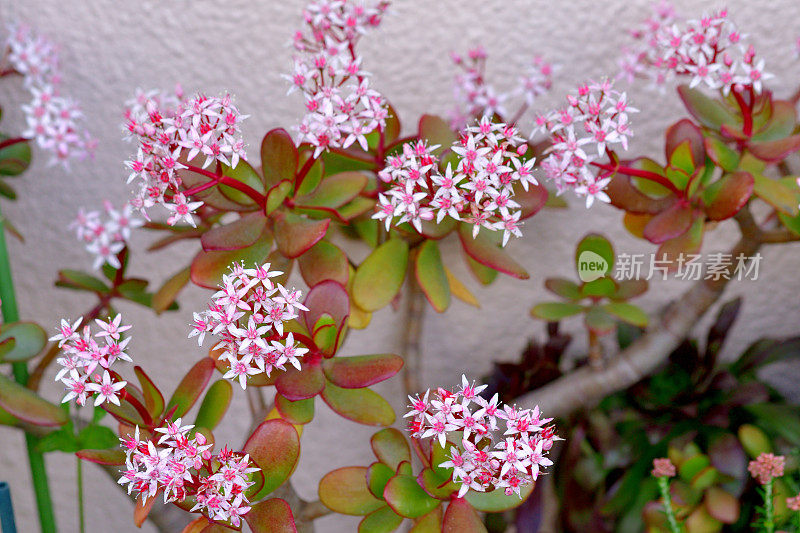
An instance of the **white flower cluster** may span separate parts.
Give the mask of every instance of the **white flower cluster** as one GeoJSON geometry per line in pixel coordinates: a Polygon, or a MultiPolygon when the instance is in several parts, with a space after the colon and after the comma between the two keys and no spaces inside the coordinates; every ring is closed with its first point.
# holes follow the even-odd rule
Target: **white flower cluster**
{"type": "Polygon", "coordinates": [[[94,256],[93,268],[98,269],[106,263],[117,269],[121,267],[118,255],[125,246],[130,237],[132,229],[143,225],[144,221],[133,214],[133,208],[128,202],[119,211],[108,201],[104,201],[104,220],[100,211],[85,211],[81,208],[75,221],[71,224],[70,229],[74,230],[78,239],[85,243],[87,251],[94,256]]]}
{"type": "Polygon", "coordinates": [[[455,170],[449,163],[443,174],[439,172],[438,161],[433,152],[438,146],[427,146],[421,141],[404,145],[402,154],[387,158],[388,164],[378,175],[383,181],[391,184],[388,192],[379,194],[379,204],[373,218],[384,221],[388,230],[391,225],[409,222],[421,233],[421,221],[435,219],[439,223],[447,216],[474,224],[473,235],[477,236],[481,227],[494,231],[503,231],[503,246],[511,235],[522,236],[519,227],[521,213],[520,204],[514,201],[514,184],[519,183],[527,192],[529,184],[538,184],[531,171],[536,159],[522,160],[526,147],[514,126],[489,121],[485,116],[479,123],[464,130],[459,140],[450,149],[460,157],[455,170]]]}
{"type": "Polygon", "coordinates": [[[130,329],[131,325],[121,325],[122,316],[118,314],[112,321],[94,320],[101,330],[93,334],[89,325],[85,325],[80,333],[78,329],[83,319],[81,318],[71,324],[68,320],[62,318],[58,334],[48,340],[58,342],[62,351],[61,355],[56,361],[60,368],[54,379],[63,383],[67,392],[61,403],[75,399],[78,405],[85,405],[87,398],[94,397],[95,407],[107,401],[120,406],[119,396],[127,383],[111,370],[112,365],[119,360],[131,362],[131,358],[125,353],[130,337],[121,340],[121,333],[130,329]]]}
{"type": "Polygon", "coordinates": [[[627,52],[621,61],[622,75],[630,79],[637,76],[650,79],[654,85],[661,86],[680,76],[691,77],[690,88],[702,84],[712,89],[719,89],[727,96],[731,90],[750,90],[759,95],[763,88],[763,81],[774,77],[764,71],[764,59],[756,61],[754,46],[743,43],[745,37],[728,17],[728,11],[724,10],[679,24],[675,22],[674,11],[669,3],[664,3],[656,8],[655,16],[646,21],[644,29],[633,36],[641,41],[637,49],[627,52]]]}
{"type": "Polygon", "coordinates": [[[299,127],[302,140],[311,143],[315,148],[314,158],[329,148],[346,148],[357,142],[366,151],[368,147],[366,135],[379,128],[383,128],[388,114],[384,98],[370,86],[369,74],[362,69],[362,58],[355,53],[355,44],[368,28],[378,26],[389,2],[381,1],[369,6],[350,0],[318,0],[309,4],[304,11],[304,20],[307,26],[307,32],[299,31],[294,36],[294,47],[298,53],[294,59],[294,72],[289,76],[284,76],[292,82],[289,92],[299,89],[305,96],[307,111],[299,127]]]}
{"type": "Polygon", "coordinates": [[[61,82],[58,53],[55,45],[43,37],[35,34],[27,25],[15,24],[8,27],[9,34],[4,44],[7,51],[7,59],[13,70],[24,77],[24,84],[33,98],[29,104],[21,106],[26,118],[27,127],[20,136],[35,140],[40,147],[53,153],[51,164],[60,163],[66,167],[71,159],[83,159],[93,154],[96,143],[84,129],[81,123],[83,116],[79,106],[74,100],[60,95],[59,87],[61,82]]]}
{"type": "Polygon", "coordinates": [[[216,336],[221,340],[213,348],[224,350],[219,359],[230,363],[230,370],[223,375],[227,379],[237,379],[244,390],[249,376],[264,373],[269,376],[274,367],[284,371],[284,365],[289,363],[300,370],[300,359],[309,350],[295,343],[293,333],[284,334],[284,323],[298,317],[298,310],[309,310],[300,302],[301,292],[295,289],[287,289],[279,283],[274,283],[271,278],[281,275],[281,271],[269,271],[270,263],[246,270],[242,264],[233,264],[230,274],[224,275],[219,291],[213,295],[207,311],[194,314],[194,326],[188,337],[198,336],[198,343],[202,345],[206,332],[216,336]]]}
{"type": "Polygon", "coordinates": [[[611,201],[604,190],[610,180],[608,171],[598,175],[593,167],[597,166],[596,160],[606,154],[612,146],[618,145],[627,150],[629,137],[633,135],[627,114],[639,111],[628,105],[627,95],[613,89],[611,82],[605,80],[579,87],[577,94],[567,96],[569,106],[538,116],[534,132],[543,131],[550,135],[552,144],[541,164],[548,178],[554,182],[559,194],[569,189],[578,195],[586,197],[586,206],[590,208],[596,198],[604,202],[611,201]]]}
{"type": "Polygon", "coordinates": [[[454,392],[440,387],[431,399],[430,389],[421,397],[411,397],[410,411],[404,417],[412,417],[408,427],[412,438],[435,438],[443,448],[448,448],[450,459],[437,466],[453,469],[452,480],[460,485],[458,497],[462,497],[470,490],[485,492],[501,489],[508,495],[519,494],[522,487],[535,481],[544,468],[554,463],[546,456],[556,440],[562,440],[555,435],[553,425],[547,426],[553,420],[541,418],[538,407],[531,410],[499,404],[497,393],[490,401],[478,395],[487,385],[475,386],[462,375],[462,387],[454,392]],[[506,426],[502,439],[495,442],[492,432],[498,430],[500,424],[506,426]]]}
{"type": "Polygon", "coordinates": [[[131,204],[146,215],[146,209],[160,203],[172,213],[167,222],[172,226],[182,219],[194,226],[193,212],[204,203],[200,202],[188,202],[186,196],[179,191],[182,183],[177,170],[186,169],[197,158],[202,158],[202,170],[215,162],[234,167],[245,157],[244,143],[242,139],[240,124],[247,116],[240,113],[229,94],[219,97],[211,97],[199,94],[184,100],[179,92],[176,98],[158,93],[139,93],[134,100],[128,102],[125,126],[130,138],[134,139],[138,147],[136,155],[124,164],[131,170],[127,183],[136,180],[140,181],[140,187],[131,204]]]}
{"type": "Polygon", "coordinates": [[[117,483],[127,485],[128,493],[134,492],[145,500],[163,491],[165,503],[180,501],[190,498],[196,502],[191,511],[199,511],[214,521],[229,522],[237,528],[241,523],[241,518],[251,509],[245,491],[254,484],[250,474],[261,470],[250,466],[249,455],[232,452],[226,447],[217,454],[211,454],[211,448],[203,434],[198,432],[190,436],[193,425],[181,426],[181,418],[169,423],[154,430],[161,435],[156,443],[152,440],[158,435],[140,440],[138,425],[133,435],[119,439],[126,454],[126,467],[117,483]]]}

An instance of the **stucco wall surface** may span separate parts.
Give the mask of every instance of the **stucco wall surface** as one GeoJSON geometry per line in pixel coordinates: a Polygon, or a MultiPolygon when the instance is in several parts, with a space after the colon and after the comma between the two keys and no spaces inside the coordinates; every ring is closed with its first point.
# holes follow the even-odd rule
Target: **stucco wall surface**
{"type": "MultiPolygon", "coordinates": [[[[50,327],[61,317],[78,315],[89,303],[84,297],[51,286],[59,268],[89,269],[89,257],[66,229],[80,207],[99,208],[104,197],[120,202],[128,194],[123,163],[133,148],[121,139],[122,104],[136,88],[171,87],[179,81],[187,91],[232,92],[241,111],[252,116],[244,123],[244,136],[254,153],[268,128],[295,125],[303,109],[299,96],[285,96],[287,86],[280,75],[289,70],[291,53],[286,44],[299,22],[303,1],[120,0],[0,0],[0,21],[24,20],[61,45],[65,92],[82,101],[90,131],[100,139],[96,161],[74,164],[71,172],[45,165],[48,157],[41,153],[18,187],[20,201],[2,207],[27,239],[24,245],[11,240],[14,273],[23,317],[50,327]]],[[[553,91],[536,105],[542,109],[561,103],[564,93],[583,80],[616,73],[615,61],[626,30],[648,13],[649,1],[442,0],[399,0],[381,28],[361,41],[367,69],[374,74],[375,83],[411,126],[425,112],[444,114],[451,107],[451,79],[455,72],[447,52],[483,42],[490,54],[489,73],[497,88],[507,89],[535,53],[562,65],[553,91]]],[[[579,201],[569,198],[570,210],[545,211],[524,225],[525,236],[509,248],[533,276],[524,282],[502,277],[489,288],[479,287],[459,261],[456,272],[483,302],[480,311],[456,301],[445,315],[426,313],[423,338],[425,386],[454,384],[463,371],[476,377],[489,370],[492,360],[514,358],[529,337],[543,334],[543,326],[527,315],[532,304],[548,299],[542,288],[543,278],[572,272],[572,253],[577,240],[588,231],[600,231],[612,237],[619,252],[650,252],[653,248],[622,231],[620,212],[604,205],[587,212],[579,201]]],[[[757,282],[747,281],[731,285],[726,296],[744,295],[745,307],[725,352],[729,357],[762,335],[782,336],[800,333],[800,305],[797,298],[798,248],[767,248],[757,282]]],[[[141,308],[123,304],[118,307],[134,325],[131,352],[138,363],[151,370],[165,390],[171,390],[191,364],[204,353],[185,337],[192,310],[201,308],[210,293],[193,287],[181,296],[181,310],[158,318],[141,308]]],[[[778,95],[786,95],[800,83],[800,62],[794,58],[792,44],[800,32],[800,1],[731,0],[726,3],[744,32],[750,35],[776,78],[773,85],[778,95]]],[[[328,471],[343,465],[368,463],[368,438],[374,430],[339,419],[320,402],[317,417],[303,435],[303,451],[294,484],[303,497],[314,498],[317,480],[328,471]]],[[[661,158],[664,128],[683,114],[674,91],[659,95],[637,85],[628,91],[635,106],[633,151],[661,158]]],[[[89,531],[132,531],[132,507],[102,471],[86,466],[86,503],[89,531]]],[[[0,478],[11,481],[20,531],[36,531],[35,511],[20,433],[0,428],[0,478]]],[[[133,236],[132,273],[149,278],[157,285],[187,262],[196,245],[175,247],[164,252],[143,253],[152,236],[140,231],[133,236]]],[[[64,454],[50,454],[47,463],[61,530],[76,531],[74,459],[64,454]]],[[[349,354],[396,351],[401,335],[401,314],[386,310],[377,313],[369,330],[352,333],[345,350],[349,354]]],[[[3,130],[21,130],[24,93],[14,82],[2,81],[3,130]]],[[[243,394],[238,390],[230,415],[217,433],[217,440],[240,444],[249,421],[243,394]]],[[[687,288],[687,281],[656,282],[639,303],[650,312],[687,288]]],[[[723,251],[737,236],[732,224],[724,224],[709,234],[704,251],[723,251]]],[[[354,531],[356,519],[331,517],[320,520],[320,531],[354,531]]],[[[690,16],[718,6],[716,2],[679,0],[677,10],[690,16]]],[[[379,389],[400,409],[404,406],[398,378],[379,389]]],[[[775,371],[773,377],[794,386],[793,374],[775,371]]],[[[61,392],[48,380],[45,394],[56,400],[61,392]]],[[[572,350],[579,353],[584,343],[577,338],[572,350]]],[[[577,331],[579,324],[570,320],[567,327],[577,331]]],[[[445,245],[447,253],[457,253],[455,246],[445,245]]]]}

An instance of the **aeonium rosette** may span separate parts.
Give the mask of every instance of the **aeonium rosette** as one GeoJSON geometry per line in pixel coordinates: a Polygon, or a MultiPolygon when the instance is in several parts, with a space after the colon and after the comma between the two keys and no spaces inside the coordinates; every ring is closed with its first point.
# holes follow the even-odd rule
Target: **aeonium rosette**
{"type": "Polygon", "coordinates": [[[408,428],[412,438],[434,438],[442,448],[448,448],[450,460],[435,466],[453,469],[452,480],[460,485],[458,497],[462,497],[470,490],[485,492],[500,489],[507,495],[520,494],[521,488],[536,481],[543,469],[554,463],[546,456],[556,440],[560,440],[550,422],[554,419],[541,417],[538,406],[532,410],[499,404],[497,393],[489,401],[479,395],[486,385],[476,386],[463,375],[461,388],[453,391],[441,388],[432,394],[429,389],[421,398],[409,396],[411,410],[404,416],[411,418],[408,428]],[[501,424],[505,427],[502,436],[495,441],[493,433],[499,430],[501,424]]]}
{"type": "Polygon", "coordinates": [[[280,276],[283,272],[270,270],[270,263],[246,269],[243,264],[233,264],[228,275],[224,275],[218,292],[214,294],[207,310],[194,314],[194,326],[188,337],[198,336],[198,343],[202,345],[206,333],[217,336],[220,340],[213,348],[221,351],[220,360],[227,362],[231,367],[223,376],[232,380],[237,379],[244,390],[250,376],[263,373],[268,377],[274,368],[283,370],[288,362],[300,371],[300,358],[310,350],[295,342],[295,333],[284,331],[284,324],[298,317],[298,310],[308,310],[300,301],[302,292],[293,288],[288,289],[279,283],[273,282],[272,278],[280,276]]]}

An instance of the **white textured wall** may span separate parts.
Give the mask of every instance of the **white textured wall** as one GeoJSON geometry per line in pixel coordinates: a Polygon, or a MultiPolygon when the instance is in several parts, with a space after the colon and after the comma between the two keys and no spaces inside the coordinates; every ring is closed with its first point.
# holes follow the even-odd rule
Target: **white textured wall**
{"type": "MultiPolygon", "coordinates": [[[[63,316],[76,316],[88,303],[73,292],[52,288],[58,268],[88,268],[90,259],[65,229],[80,206],[99,207],[103,197],[119,202],[127,194],[122,163],[132,148],[120,139],[121,105],[136,87],[170,87],[179,81],[187,91],[232,91],[241,110],[251,115],[243,127],[247,141],[255,151],[265,130],[294,124],[302,107],[298,97],[286,97],[281,73],[290,67],[290,53],[285,44],[300,21],[301,0],[224,1],[0,0],[2,21],[25,20],[63,46],[64,91],[82,100],[90,129],[100,140],[96,162],[74,165],[73,173],[45,166],[46,156],[37,151],[36,162],[19,184],[20,201],[2,207],[27,238],[26,244],[11,243],[15,277],[23,318],[36,320],[48,328],[63,316]]],[[[541,105],[559,104],[564,92],[583,79],[613,74],[616,54],[626,28],[646,15],[649,3],[644,1],[400,0],[380,30],[364,38],[362,51],[379,87],[412,126],[423,112],[444,113],[449,108],[453,70],[446,52],[484,42],[490,54],[490,72],[497,87],[506,88],[535,52],[563,65],[554,91],[541,105]]],[[[427,314],[423,341],[426,385],[454,383],[462,371],[476,376],[488,370],[493,359],[513,357],[530,336],[542,334],[542,325],[528,318],[529,306],[546,297],[541,289],[543,278],[572,271],[572,249],[585,231],[602,231],[613,237],[619,251],[642,252],[653,249],[622,232],[619,211],[604,206],[587,212],[574,200],[571,210],[543,212],[525,225],[525,238],[512,244],[509,249],[533,274],[526,283],[503,277],[488,290],[468,281],[484,305],[480,311],[456,302],[446,315],[427,314]]],[[[745,308],[727,351],[729,355],[761,335],[800,334],[796,289],[798,250],[767,249],[759,281],[732,285],[728,295],[744,294],[745,308]]],[[[119,305],[134,326],[131,353],[168,391],[203,352],[185,338],[192,309],[202,306],[209,293],[194,287],[181,297],[182,310],[158,319],[139,307],[119,305]]],[[[800,63],[793,58],[791,44],[800,32],[800,4],[795,0],[764,2],[730,0],[728,6],[776,75],[777,94],[786,94],[800,82],[800,63]]],[[[367,439],[373,430],[339,419],[320,403],[316,420],[307,428],[296,486],[303,496],[312,498],[320,475],[338,466],[369,463],[367,439]]],[[[132,531],[131,507],[101,472],[88,465],[87,483],[89,531],[132,531]]],[[[0,478],[12,481],[18,522],[22,532],[37,531],[21,434],[0,428],[0,478]]],[[[641,113],[635,116],[635,151],[660,156],[663,128],[681,112],[674,93],[658,96],[637,88],[630,91],[641,113]]],[[[52,454],[47,458],[58,517],[63,532],[76,530],[74,459],[66,455],[52,454]]],[[[398,316],[387,310],[377,314],[369,331],[352,334],[345,349],[349,354],[392,351],[399,341],[398,316]]],[[[153,254],[136,253],[130,271],[158,282],[187,262],[194,250],[189,246],[153,254]]],[[[3,131],[20,131],[21,118],[17,108],[25,96],[12,80],[2,80],[3,131]]],[[[217,438],[239,444],[248,421],[242,394],[237,392],[233,411],[217,438]]],[[[640,303],[650,311],[686,287],[683,282],[659,283],[640,303]]],[[[722,250],[736,235],[724,226],[708,236],[705,250],[722,250]]],[[[353,531],[355,519],[326,518],[320,522],[320,531],[353,531]]],[[[681,0],[677,9],[687,14],[716,6],[716,2],[681,0]]],[[[398,379],[382,389],[401,406],[398,379]]],[[[132,241],[135,249],[144,249],[150,236],[139,232],[132,241]]],[[[46,381],[46,394],[56,400],[58,388],[46,381]]],[[[466,280],[468,275],[460,262],[457,271],[466,280]]]]}

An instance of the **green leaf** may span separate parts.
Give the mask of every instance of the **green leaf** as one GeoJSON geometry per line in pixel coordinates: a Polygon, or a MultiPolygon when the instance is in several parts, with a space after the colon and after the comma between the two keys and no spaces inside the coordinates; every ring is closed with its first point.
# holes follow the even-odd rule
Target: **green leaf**
{"type": "Polygon", "coordinates": [[[114,449],[85,449],[77,451],[76,454],[80,459],[103,465],[116,466],[124,465],[126,457],[124,451],[119,448],[114,449]]]}
{"type": "Polygon", "coordinates": [[[383,492],[386,485],[390,479],[396,475],[396,471],[385,464],[380,462],[375,462],[369,466],[366,473],[367,485],[369,490],[376,498],[383,499],[383,492]]]}
{"type": "Polygon", "coordinates": [[[791,216],[797,216],[799,212],[797,198],[795,192],[782,182],[766,177],[758,173],[753,174],[754,182],[753,192],[760,198],[771,205],[777,210],[786,215],[791,216]]]}
{"type": "Polygon", "coordinates": [[[290,135],[283,129],[273,129],[266,134],[261,143],[261,163],[265,186],[269,188],[284,180],[293,182],[298,166],[298,151],[290,135]]]}
{"type": "Polygon", "coordinates": [[[567,279],[561,278],[549,278],[545,280],[545,288],[551,292],[563,298],[570,300],[580,300],[583,296],[581,295],[580,288],[577,284],[567,279]]]}
{"type": "Polygon", "coordinates": [[[439,505],[439,501],[428,495],[412,475],[398,474],[387,482],[383,495],[385,500],[395,513],[407,518],[417,518],[426,514],[439,505]]]}
{"type": "Polygon", "coordinates": [[[464,498],[454,498],[449,504],[444,516],[442,527],[442,533],[487,533],[487,529],[471,505],[464,498]]]}
{"type": "Polygon", "coordinates": [[[796,105],[790,101],[776,100],[772,100],[772,114],[767,124],[752,136],[752,140],[757,141],[768,141],[780,139],[790,136],[794,132],[797,122],[796,105]]]}
{"type": "Polygon", "coordinates": [[[581,287],[581,293],[583,297],[600,297],[611,298],[615,296],[617,290],[616,283],[612,278],[603,277],[584,283],[581,287]]]}
{"type": "Polygon", "coordinates": [[[337,208],[342,206],[355,198],[366,186],[368,181],[367,177],[364,173],[355,171],[350,171],[327,176],[323,178],[318,187],[311,193],[305,196],[296,198],[296,205],[301,206],[337,208]]]}
{"type": "Polygon", "coordinates": [[[759,403],[744,406],[746,410],[752,414],[756,419],[756,423],[772,434],[782,437],[791,443],[792,446],[800,446],[800,407],[795,405],[766,403],[759,403]]]}
{"type": "Polygon", "coordinates": [[[392,424],[395,419],[395,414],[390,404],[378,394],[368,388],[354,389],[345,389],[328,382],[322,392],[322,398],[329,407],[343,417],[365,425],[378,425],[387,426],[392,424]]]}
{"type": "Polygon", "coordinates": [[[555,322],[571,316],[576,315],[584,311],[584,307],[580,304],[561,302],[548,302],[535,305],[531,310],[531,316],[551,322],[555,322]]]}
{"type": "Polygon", "coordinates": [[[279,487],[290,477],[298,462],[300,453],[300,444],[297,432],[292,424],[280,418],[267,420],[260,424],[250,436],[243,447],[243,451],[260,467],[264,475],[264,485],[256,495],[250,498],[251,501],[261,499],[279,487]]]}
{"type": "Polygon", "coordinates": [[[208,383],[214,371],[215,367],[213,359],[206,357],[196,363],[187,373],[181,381],[174,392],[167,405],[166,409],[167,413],[176,407],[172,420],[184,416],[195,403],[208,383]]]}
{"type": "Polygon", "coordinates": [[[585,322],[588,329],[596,334],[601,336],[609,333],[614,330],[616,323],[612,315],[599,306],[595,305],[590,307],[585,316],[585,322]]]}
{"type": "Polygon", "coordinates": [[[47,336],[44,330],[36,324],[31,322],[14,322],[10,323],[0,324],[0,362],[23,362],[39,354],[43,349],[47,342],[47,336]]]}
{"type": "MultiPolygon", "coordinates": [[[[13,144],[0,149],[0,175],[15,176],[24,172],[30,165],[32,154],[29,142],[27,141],[13,144]]],[[[0,141],[4,141],[10,138],[5,135],[0,135],[0,141]]]]}
{"type": "Polygon", "coordinates": [[[276,213],[274,228],[275,241],[281,253],[290,260],[301,256],[324,237],[330,223],[329,219],[319,220],[313,220],[290,213],[276,213]]]}
{"type": "Polygon", "coordinates": [[[0,196],[3,196],[11,200],[15,200],[17,197],[15,190],[9,184],[2,180],[0,180],[0,196]]]}
{"type": "Polygon", "coordinates": [[[715,137],[708,137],[704,139],[705,150],[713,162],[727,172],[734,172],[739,168],[740,157],[739,153],[732,149],[723,141],[715,137]]]}
{"type": "Polygon", "coordinates": [[[394,428],[387,428],[377,432],[371,437],[370,442],[373,452],[379,460],[390,468],[395,471],[403,461],[411,462],[411,456],[408,442],[402,432],[394,428]]]}
{"type": "Polygon", "coordinates": [[[721,102],[705,96],[703,92],[698,89],[692,89],[685,85],[678,86],[678,93],[688,111],[703,125],[712,129],[719,130],[722,124],[736,124],[737,120],[731,111],[721,102]]]}
{"type": "Polygon", "coordinates": [[[227,411],[231,401],[233,393],[232,385],[229,381],[222,379],[212,384],[206,393],[198,411],[194,424],[197,427],[206,428],[210,430],[215,429],[222,419],[227,411]]]}
{"type": "Polygon", "coordinates": [[[748,172],[740,171],[725,175],[709,186],[703,192],[703,201],[706,206],[706,215],[712,220],[723,220],[734,216],[749,200],[754,188],[754,177],[748,172]]]}
{"type": "Polygon", "coordinates": [[[603,309],[609,313],[626,322],[632,325],[642,327],[646,327],[648,320],[648,314],[638,307],[632,304],[621,302],[612,302],[604,305],[603,309]]]}
{"type": "Polygon", "coordinates": [[[344,357],[334,357],[323,362],[323,368],[326,378],[337,386],[350,389],[363,388],[383,381],[395,375],[403,367],[403,359],[397,355],[391,354],[377,354],[373,355],[367,355],[344,357]]]}
{"type": "MultiPolygon", "coordinates": [[[[223,175],[224,175],[251,187],[260,194],[264,194],[266,191],[263,181],[254,168],[246,160],[240,160],[234,169],[223,164],[221,168],[223,175]]],[[[227,185],[218,185],[219,192],[232,201],[243,206],[256,206],[255,201],[249,196],[243,192],[227,185]]]]}
{"type": "Polygon", "coordinates": [[[110,428],[97,424],[90,424],[80,431],[78,435],[78,440],[80,449],[99,449],[99,450],[116,448],[119,444],[119,440],[116,434],[110,428]]]}
{"type": "Polygon", "coordinates": [[[349,515],[364,516],[384,506],[383,502],[373,496],[369,491],[366,481],[367,468],[359,466],[338,468],[328,473],[320,480],[318,492],[321,502],[328,508],[337,513],[349,515]]]}
{"type": "Polygon", "coordinates": [[[315,408],[315,402],[314,398],[309,398],[302,400],[292,401],[280,394],[276,394],[275,399],[275,405],[281,416],[293,424],[300,425],[309,423],[313,419],[315,408]]]}
{"type": "Polygon", "coordinates": [[[361,264],[356,271],[352,288],[352,298],[361,309],[368,311],[375,311],[384,307],[394,298],[399,291],[405,278],[408,260],[408,245],[405,241],[398,239],[390,239],[376,248],[361,264]]]}
{"type": "Polygon", "coordinates": [[[578,244],[576,248],[575,259],[576,270],[580,273],[580,262],[582,256],[586,257],[585,253],[590,252],[600,256],[607,264],[606,273],[613,271],[615,260],[615,255],[613,247],[607,238],[599,234],[592,233],[585,236],[578,244]]]}
{"type": "Polygon", "coordinates": [[[425,240],[419,248],[415,257],[415,275],[421,289],[430,303],[437,312],[444,312],[450,304],[450,288],[438,245],[434,240],[425,240]]]}
{"type": "Polygon", "coordinates": [[[515,494],[506,495],[503,490],[496,490],[489,492],[478,492],[470,490],[465,496],[465,499],[475,510],[483,512],[500,512],[518,507],[530,496],[534,489],[534,484],[528,484],[521,487],[519,496],[515,494]]]}
{"type": "Polygon", "coordinates": [[[402,524],[403,518],[397,514],[388,506],[384,506],[367,515],[359,524],[358,529],[358,533],[389,533],[396,530],[402,524]]]}
{"type": "Polygon", "coordinates": [[[253,245],[261,235],[267,223],[267,219],[262,212],[254,212],[242,215],[239,219],[227,224],[215,227],[204,233],[201,238],[201,244],[204,251],[231,250],[237,250],[253,245]]]}
{"type": "Polygon", "coordinates": [[[668,127],[665,136],[665,149],[666,159],[672,165],[681,168],[691,175],[695,168],[704,164],[706,157],[703,136],[700,128],[687,119],[682,119],[668,127]]]}
{"type": "Polygon", "coordinates": [[[467,265],[474,276],[482,285],[487,286],[491,284],[496,279],[499,274],[499,272],[476,261],[465,252],[464,255],[467,265]]]}
{"type": "Polygon", "coordinates": [[[301,274],[309,287],[313,287],[323,281],[328,280],[333,280],[346,287],[349,280],[349,262],[347,257],[341,249],[332,243],[323,240],[317,243],[299,258],[298,262],[301,274]]]}
{"type": "MultiPolygon", "coordinates": [[[[254,533],[297,533],[292,512],[289,505],[285,500],[278,498],[272,498],[252,505],[252,508],[244,516],[245,520],[248,524],[254,533]]],[[[207,533],[204,528],[203,533],[207,533]]]]}
{"type": "Polygon", "coordinates": [[[74,434],[70,423],[68,426],[48,434],[41,438],[36,444],[36,450],[40,453],[47,453],[57,451],[68,453],[74,453],[81,449],[78,439],[74,434]]]}
{"type": "Polygon", "coordinates": [[[248,267],[255,265],[261,266],[269,254],[272,242],[272,236],[266,228],[259,238],[252,246],[238,250],[226,251],[200,251],[192,261],[190,274],[192,282],[202,287],[216,289],[221,281],[223,274],[227,273],[231,265],[235,262],[242,262],[248,267]]]}
{"type": "MultiPolygon", "coordinates": [[[[319,184],[325,173],[325,166],[322,158],[318,158],[312,165],[299,187],[296,188],[295,192],[295,196],[304,196],[312,192],[319,184]]],[[[300,155],[300,161],[297,166],[302,169],[309,157],[313,157],[313,150],[304,150],[300,155]]]]}
{"type": "Polygon", "coordinates": [[[154,294],[152,298],[152,306],[155,312],[159,314],[174,305],[178,294],[190,281],[191,267],[186,267],[169,278],[154,294]]]}
{"type": "Polygon", "coordinates": [[[134,366],[134,371],[139,381],[145,400],[145,406],[154,419],[160,417],[163,412],[165,404],[164,399],[162,394],[155,384],[140,366],[134,366]]]}
{"type": "MultiPolygon", "coordinates": [[[[673,151],[669,160],[669,166],[679,169],[689,175],[693,173],[695,169],[695,162],[693,161],[692,148],[690,141],[687,140],[678,145],[673,151]]],[[[680,190],[684,189],[686,184],[682,178],[677,182],[671,180],[680,190]]],[[[668,170],[667,178],[670,178],[669,169],[668,170]]]]}
{"type": "Polygon", "coordinates": [[[265,212],[268,216],[271,214],[281,206],[291,191],[292,186],[292,182],[284,180],[280,182],[267,191],[266,199],[265,212]]]}
{"type": "Polygon", "coordinates": [[[42,398],[33,391],[13,381],[4,375],[0,373],[0,406],[11,414],[19,419],[38,426],[59,426],[64,424],[69,420],[64,410],[42,398]]]}
{"type": "Polygon", "coordinates": [[[109,292],[109,287],[101,280],[95,277],[80,271],[65,269],[59,271],[56,286],[73,289],[99,293],[104,294],[109,292]]]}
{"type": "Polygon", "coordinates": [[[527,279],[531,276],[497,244],[500,234],[494,231],[491,237],[487,231],[481,231],[473,240],[472,233],[472,224],[460,223],[459,228],[459,237],[465,253],[475,261],[485,266],[519,279],[527,279]]]}

